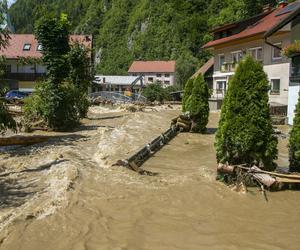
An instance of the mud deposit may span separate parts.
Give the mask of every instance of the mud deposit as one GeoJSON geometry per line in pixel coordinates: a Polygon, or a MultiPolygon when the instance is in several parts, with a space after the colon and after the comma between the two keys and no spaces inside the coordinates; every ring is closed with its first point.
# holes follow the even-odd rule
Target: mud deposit
{"type": "MultiPolygon", "coordinates": [[[[93,119],[84,121],[83,125],[75,133],[54,134],[60,136],[46,143],[28,147],[2,148],[0,152],[0,249],[24,249],[28,250],[67,249],[81,250],[86,249],[300,249],[300,239],[298,235],[300,228],[300,192],[287,191],[276,193],[268,193],[269,202],[266,202],[257,189],[250,190],[249,194],[239,194],[215,181],[215,172],[216,164],[213,143],[218,114],[211,114],[209,126],[211,132],[207,135],[189,134],[180,134],[144,165],[144,169],[157,173],[157,176],[140,176],[126,169],[111,166],[116,160],[126,158],[146,143],[169,127],[170,119],[177,115],[180,111],[166,110],[129,113],[119,110],[102,110],[95,108],[90,115],[93,119]]],[[[287,164],[286,140],[280,139],[280,153],[278,163],[283,166],[287,164]]]]}

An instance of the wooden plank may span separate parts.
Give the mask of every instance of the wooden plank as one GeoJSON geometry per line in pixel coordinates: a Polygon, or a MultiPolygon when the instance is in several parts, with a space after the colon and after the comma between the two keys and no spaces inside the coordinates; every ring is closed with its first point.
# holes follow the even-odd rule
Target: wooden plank
{"type": "Polygon", "coordinates": [[[34,136],[21,136],[5,137],[1,137],[0,140],[0,146],[5,146],[22,145],[31,145],[48,141],[51,137],[47,136],[40,136],[36,135],[34,136]]]}

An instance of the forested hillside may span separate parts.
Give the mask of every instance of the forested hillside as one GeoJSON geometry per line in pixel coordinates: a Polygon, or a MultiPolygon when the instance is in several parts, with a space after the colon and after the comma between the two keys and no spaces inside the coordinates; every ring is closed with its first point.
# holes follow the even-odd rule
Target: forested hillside
{"type": "Polygon", "coordinates": [[[246,18],[259,13],[267,2],[275,7],[277,0],[183,0],[74,0],[70,1],[62,0],[17,0],[9,11],[18,33],[32,33],[35,21],[46,12],[52,12],[58,14],[62,12],[67,13],[72,23],[72,28],[74,33],[94,34],[97,62],[97,72],[105,74],[126,74],[129,65],[134,59],[145,60],[161,60],[174,59],[178,62],[177,67],[179,82],[182,83],[210,56],[205,52],[201,50],[201,46],[210,39],[209,31],[212,27],[246,18]]]}

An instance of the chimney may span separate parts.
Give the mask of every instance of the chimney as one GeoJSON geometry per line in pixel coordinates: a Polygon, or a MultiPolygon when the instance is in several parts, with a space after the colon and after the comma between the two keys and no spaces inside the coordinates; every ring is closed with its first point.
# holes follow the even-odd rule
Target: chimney
{"type": "Polygon", "coordinates": [[[288,5],[288,1],[286,0],[280,0],[279,3],[278,9],[279,8],[283,8],[287,6],[288,5]]]}
{"type": "Polygon", "coordinates": [[[266,13],[272,10],[272,6],[270,4],[266,4],[268,5],[263,6],[263,13],[266,13]]]}

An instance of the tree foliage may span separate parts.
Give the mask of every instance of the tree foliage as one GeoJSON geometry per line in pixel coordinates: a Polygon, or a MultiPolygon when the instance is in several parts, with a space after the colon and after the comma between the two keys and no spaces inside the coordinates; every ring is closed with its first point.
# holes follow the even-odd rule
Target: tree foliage
{"type": "Polygon", "coordinates": [[[129,67],[133,60],[177,60],[177,79],[179,84],[183,85],[199,66],[211,56],[200,48],[211,38],[209,31],[213,26],[217,26],[225,23],[238,21],[260,13],[264,4],[270,3],[274,7],[276,0],[190,0],[181,1],[177,0],[74,0],[70,1],[60,0],[18,0],[9,10],[18,33],[33,33],[34,22],[48,12],[58,15],[63,11],[67,13],[70,18],[72,32],[84,34],[93,33],[97,58],[97,72],[103,74],[126,74],[129,67]]]}
{"type": "Polygon", "coordinates": [[[162,86],[160,83],[154,83],[152,84],[148,84],[143,90],[143,96],[145,96],[146,97],[148,101],[153,102],[155,101],[162,102],[166,99],[167,96],[166,91],[162,86]]]}
{"type": "MultiPolygon", "coordinates": [[[[2,134],[8,130],[6,129],[10,129],[16,132],[16,129],[17,125],[15,121],[12,117],[8,112],[4,101],[0,99],[0,134],[2,134]]],[[[8,31],[4,29],[1,28],[2,23],[3,25],[4,19],[4,15],[6,8],[6,2],[4,1],[0,3],[0,50],[6,47],[8,43],[9,35],[8,31]]],[[[4,72],[3,67],[5,61],[5,57],[0,57],[0,80],[4,72]]],[[[7,90],[3,84],[4,83],[1,83],[0,88],[0,98],[2,98],[7,90]]]]}
{"type": "Polygon", "coordinates": [[[36,92],[26,101],[25,110],[25,115],[28,121],[43,120],[46,124],[48,128],[60,131],[70,130],[78,124],[80,119],[86,115],[89,104],[86,97],[87,90],[90,79],[90,73],[88,53],[86,49],[81,47],[79,44],[74,44],[70,49],[69,40],[69,23],[65,14],[58,18],[47,15],[37,22],[36,31],[36,35],[43,48],[43,60],[47,67],[47,81],[43,82],[36,88],[36,92]]]}
{"type": "Polygon", "coordinates": [[[35,32],[36,37],[39,42],[42,46],[43,52],[43,61],[47,69],[47,76],[52,78],[52,81],[58,85],[63,79],[67,77],[69,71],[68,67],[69,65],[67,62],[67,55],[70,50],[69,41],[70,29],[70,25],[66,15],[62,14],[59,19],[50,15],[46,15],[37,21],[35,32]]]}
{"type": "Polygon", "coordinates": [[[277,158],[277,139],[274,135],[270,115],[268,100],[268,95],[269,85],[267,77],[260,63],[255,61],[248,55],[240,64],[237,69],[235,74],[230,82],[221,111],[221,116],[216,137],[216,142],[217,160],[222,163],[237,164],[259,164],[266,169],[270,170],[274,169],[274,165],[273,161],[277,158]]]}
{"type": "Polygon", "coordinates": [[[293,171],[300,172],[300,97],[299,99],[296,108],[295,112],[295,116],[293,124],[293,127],[290,133],[289,144],[289,157],[290,167],[290,171],[293,171]]]}
{"type": "Polygon", "coordinates": [[[187,101],[191,95],[192,94],[194,79],[190,78],[186,83],[184,89],[184,93],[182,101],[182,111],[185,112],[187,111],[186,107],[187,103],[187,101]]]}
{"type": "Polygon", "coordinates": [[[208,121],[209,115],[209,91],[208,86],[204,79],[204,77],[200,74],[199,76],[194,79],[193,84],[192,92],[190,96],[188,98],[185,105],[185,110],[190,113],[191,119],[192,119],[194,124],[192,127],[192,131],[195,132],[205,132],[208,121]]]}

